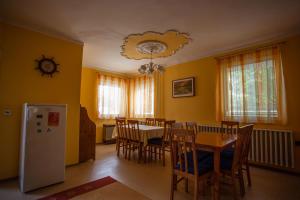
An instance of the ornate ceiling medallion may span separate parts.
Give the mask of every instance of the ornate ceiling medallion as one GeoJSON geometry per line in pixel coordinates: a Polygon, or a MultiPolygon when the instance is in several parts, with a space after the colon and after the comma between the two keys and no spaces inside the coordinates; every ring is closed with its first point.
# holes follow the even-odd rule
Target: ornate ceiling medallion
{"type": "Polygon", "coordinates": [[[141,34],[132,34],[125,38],[122,46],[121,47],[121,55],[129,59],[133,59],[137,60],[144,59],[150,59],[150,53],[152,50],[152,58],[157,58],[166,57],[170,56],[174,54],[181,48],[185,45],[189,43],[190,39],[188,33],[181,33],[175,30],[170,30],[163,33],[149,31],[141,34]]]}
{"type": "Polygon", "coordinates": [[[151,41],[153,40],[149,41],[144,41],[138,44],[137,47],[136,47],[139,52],[145,54],[151,54],[149,53],[157,54],[163,52],[167,49],[167,45],[159,41],[153,41],[155,40],[151,41]]]}

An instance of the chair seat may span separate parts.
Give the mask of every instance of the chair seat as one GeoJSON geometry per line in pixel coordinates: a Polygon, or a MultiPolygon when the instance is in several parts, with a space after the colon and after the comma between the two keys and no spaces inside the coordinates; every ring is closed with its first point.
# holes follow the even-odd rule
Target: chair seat
{"type": "Polygon", "coordinates": [[[231,170],[234,156],[234,148],[230,148],[223,150],[221,153],[220,164],[221,162],[221,169],[224,170],[231,170]]]}
{"type": "Polygon", "coordinates": [[[161,138],[152,138],[148,140],[148,144],[157,145],[162,145],[162,143],[163,139],[161,138]]]}
{"type": "MultiPolygon", "coordinates": [[[[197,155],[197,159],[199,163],[200,161],[205,159],[209,157],[213,158],[213,153],[211,152],[200,150],[196,150],[197,155]]],[[[192,155],[193,153],[192,152],[188,152],[187,154],[187,158],[190,160],[192,160],[193,155],[192,155]]]]}
{"type": "Polygon", "coordinates": [[[232,169],[233,157],[231,158],[225,157],[221,157],[220,164],[221,162],[221,167],[220,165],[221,170],[230,170],[232,169]]]}
{"type": "Polygon", "coordinates": [[[221,157],[229,159],[233,159],[234,155],[234,148],[230,148],[223,150],[221,153],[221,157]]]}
{"type": "MultiPolygon", "coordinates": [[[[198,174],[201,175],[202,175],[212,170],[213,170],[213,158],[209,156],[201,160],[198,159],[198,174]]],[[[191,157],[189,158],[188,159],[188,173],[193,174],[194,174],[194,165],[192,157],[191,157]]],[[[179,163],[174,167],[178,170],[180,170],[180,165],[179,163]]],[[[182,170],[185,171],[185,165],[183,161],[183,163],[182,170]]]]}

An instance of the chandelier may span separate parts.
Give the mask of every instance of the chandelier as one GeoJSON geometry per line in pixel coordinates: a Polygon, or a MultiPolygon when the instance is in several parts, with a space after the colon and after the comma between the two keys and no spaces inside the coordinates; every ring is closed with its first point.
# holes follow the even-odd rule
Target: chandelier
{"type": "Polygon", "coordinates": [[[164,67],[161,65],[153,63],[152,58],[153,60],[153,54],[157,54],[162,52],[166,50],[167,48],[167,46],[163,43],[159,41],[144,41],[137,45],[137,50],[142,53],[145,54],[150,54],[150,63],[145,64],[141,65],[139,69],[138,70],[139,73],[149,75],[153,74],[156,70],[157,71],[161,73],[164,71],[164,67]]]}

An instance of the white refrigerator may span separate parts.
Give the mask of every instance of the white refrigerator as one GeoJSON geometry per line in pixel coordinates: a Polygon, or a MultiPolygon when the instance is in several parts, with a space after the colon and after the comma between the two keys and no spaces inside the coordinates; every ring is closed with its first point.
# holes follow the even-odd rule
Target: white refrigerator
{"type": "Polygon", "coordinates": [[[23,106],[21,134],[20,159],[19,175],[20,187],[20,191],[25,192],[30,191],[35,189],[64,181],[65,175],[65,148],[66,126],[66,113],[67,109],[66,105],[57,105],[31,104],[25,103],[23,106]]]}

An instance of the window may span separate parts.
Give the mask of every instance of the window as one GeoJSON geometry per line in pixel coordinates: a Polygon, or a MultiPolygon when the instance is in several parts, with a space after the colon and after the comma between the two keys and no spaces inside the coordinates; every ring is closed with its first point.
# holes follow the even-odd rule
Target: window
{"type": "Polygon", "coordinates": [[[144,118],[149,117],[154,117],[154,111],[156,108],[157,115],[160,116],[161,111],[161,107],[156,104],[155,106],[155,101],[160,100],[162,95],[162,89],[156,90],[156,97],[155,94],[155,84],[161,86],[162,81],[162,77],[158,74],[151,76],[146,76],[128,79],[125,79],[102,75],[98,74],[98,81],[97,90],[98,94],[97,98],[98,114],[98,119],[112,119],[116,117],[144,118]]]}
{"type": "Polygon", "coordinates": [[[126,80],[119,78],[107,76],[99,75],[98,78],[99,83],[98,84],[98,117],[101,119],[111,119],[120,116],[126,116],[126,105],[127,100],[126,89],[126,80]]]}
{"type": "Polygon", "coordinates": [[[223,120],[232,120],[244,122],[254,122],[273,123],[285,121],[285,116],[284,85],[282,71],[280,50],[277,46],[268,48],[234,56],[227,57],[219,60],[219,64],[221,68],[221,95],[223,120]]]}
{"type": "Polygon", "coordinates": [[[130,80],[130,117],[137,118],[153,117],[154,115],[154,78],[152,77],[148,77],[144,76],[144,77],[135,78],[130,80]]]}
{"type": "Polygon", "coordinates": [[[99,106],[103,112],[101,113],[104,115],[116,115],[114,116],[120,115],[121,108],[120,110],[121,102],[120,104],[121,89],[119,86],[115,86],[99,85],[99,94],[102,94],[102,97],[108,97],[106,98],[101,98],[100,97],[99,106]]]}

